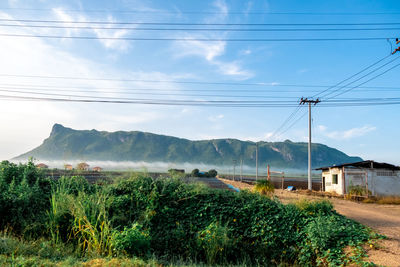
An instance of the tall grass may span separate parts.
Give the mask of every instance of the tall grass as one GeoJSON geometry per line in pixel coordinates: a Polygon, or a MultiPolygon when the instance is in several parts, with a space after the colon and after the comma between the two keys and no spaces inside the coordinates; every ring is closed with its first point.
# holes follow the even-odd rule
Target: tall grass
{"type": "Polygon", "coordinates": [[[95,194],[89,195],[85,193],[80,193],[76,198],[73,205],[72,214],[74,218],[72,229],[73,235],[78,241],[78,245],[83,254],[98,255],[103,256],[112,254],[111,246],[112,242],[112,230],[106,209],[106,202],[109,200],[108,195],[103,192],[96,192],[95,194]]]}
{"type": "Polygon", "coordinates": [[[107,204],[112,198],[103,190],[96,190],[91,187],[84,178],[78,177],[63,177],[53,188],[52,195],[50,201],[50,210],[48,213],[48,227],[53,243],[57,244],[61,241],[66,242],[72,241],[76,242],[79,252],[83,255],[89,254],[103,256],[112,254],[111,247],[112,231],[110,222],[108,218],[107,204]],[[89,191],[95,193],[86,193],[89,191]]]}
{"type": "Polygon", "coordinates": [[[254,190],[264,195],[271,196],[273,195],[274,191],[274,187],[272,183],[270,181],[266,180],[258,180],[256,183],[255,187],[254,185],[254,190]]]}

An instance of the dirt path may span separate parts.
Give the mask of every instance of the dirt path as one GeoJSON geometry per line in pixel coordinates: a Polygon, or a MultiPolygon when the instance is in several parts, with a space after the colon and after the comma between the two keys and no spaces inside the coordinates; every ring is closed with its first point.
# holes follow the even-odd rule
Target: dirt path
{"type": "MultiPolygon", "coordinates": [[[[379,265],[400,267],[400,205],[389,205],[371,204],[359,203],[351,201],[334,198],[329,199],[333,204],[337,212],[345,216],[361,223],[388,237],[388,239],[379,242],[380,249],[368,249],[369,260],[379,265]]],[[[282,202],[287,203],[303,198],[314,199],[320,199],[322,197],[310,196],[293,192],[289,192],[281,190],[276,190],[276,195],[280,198],[282,202]]],[[[231,180],[219,179],[225,183],[230,184],[240,189],[252,189],[252,186],[244,183],[229,181],[231,180]]]]}

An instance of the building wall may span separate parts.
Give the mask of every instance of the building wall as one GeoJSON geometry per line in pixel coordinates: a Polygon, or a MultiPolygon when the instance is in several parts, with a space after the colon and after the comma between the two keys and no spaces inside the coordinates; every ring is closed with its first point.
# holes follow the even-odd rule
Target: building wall
{"type": "Polygon", "coordinates": [[[343,181],[342,177],[343,173],[341,168],[330,168],[329,170],[322,172],[322,176],[325,177],[325,191],[330,192],[335,192],[341,195],[347,193],[350,185],[357,186],[361,186],[368,189],[373,196],[400,196],[400,171],[395,171],[383,169],[355,168],[344,168],[345,186],[345,193],[343,190],[343,181]],[[332,174],[338,174],[338,184],[332,184],[332,174]]]}
{"type": "Polygon", "coordinates": [[[375,170],[373,173],[372,179],[373,189],[373,194],[377,196],[400,196],[400,171],[382,170],[375,170]]]}
{"type": "Polygon", "coordinates": [[[341,168],[331,168],[327,171],[324,171],[322,174],[323,177],[325,177],[325,191],[328,192],[335,192],[338,194],[343,194],[343,184],[342,173],[341,168]],[[334,174],[336,174],[338,175],[337,184],[333,184],[333,179],[332,179],[334,174]]]}

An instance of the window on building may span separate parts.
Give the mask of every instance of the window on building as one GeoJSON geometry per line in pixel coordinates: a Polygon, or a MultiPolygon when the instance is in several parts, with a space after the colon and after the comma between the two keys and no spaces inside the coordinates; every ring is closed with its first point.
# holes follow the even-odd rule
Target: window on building
{"type": "Polygon", "coordinates": [[[338,174],[332,174],[332,184],[338,184],[338,174]]]}

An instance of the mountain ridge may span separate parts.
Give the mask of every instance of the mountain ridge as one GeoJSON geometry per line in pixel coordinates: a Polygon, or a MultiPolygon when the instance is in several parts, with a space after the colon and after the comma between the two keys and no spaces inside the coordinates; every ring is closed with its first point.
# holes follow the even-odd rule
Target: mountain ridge
{"type": "MultiPolygon", "coordinates": [[[[139,131],[119,131],[113,132],[93,130],[75,130],[59,124],[54,124],[49,137],[44,140],[42,144],[34,149],[14,158],[18,160],[34,157],[40,160],[69,160],[74,159],[120,161],[144,161],[153,162],[157,161],[181,163],[198,163],[218,165],[232,165],[233,159],[238,161],[243,157],[243,163],[250,165],[255,164],[255,142],[229,138],[225,138],[206,140],[194,140],[139,131]]],[[[268,164],[275,167],[296,168],[303,169],[307,168],[307,142],[293,142],[288,139],[283,142],[259,142],[259,166],[268,164]]],[[[313,167],[319,167],[329,165],[360,161],[361,157],[351,157],[340,151],[322,144],[314,143],[312,147],[313,153],[313,167]]]]}

